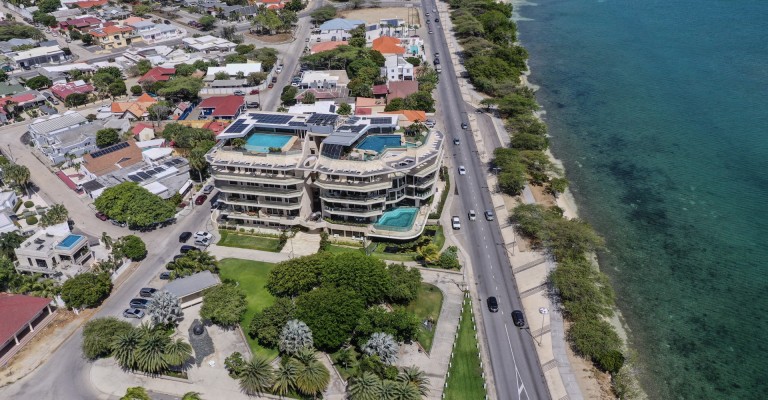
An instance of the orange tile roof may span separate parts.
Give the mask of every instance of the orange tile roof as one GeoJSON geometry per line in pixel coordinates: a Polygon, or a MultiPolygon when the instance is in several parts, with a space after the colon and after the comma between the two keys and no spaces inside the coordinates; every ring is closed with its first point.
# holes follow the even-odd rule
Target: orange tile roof
{"type": "Polygon", "coordinates": [[[140,17],[128,17],[130,18],[126,18],[123,22],[126,26],[127,25],[139,22],[144,21],[144,19],[140,17]]]}
{"type": "Polygon", "coordinates": [[[422,122],[426,121],[426,114],[424,111],[416,110],[399,110],[397,111],[384,112],[381,114],[399,114],[405,117],[408,121],[413,122],[419,121],[422,122]]]}
{"type": "Polygon", "coordinates": [[[79,7],[77,8],[86,9],[94,7],[99,7],[108,3],[108,0],[94,0],[90,1],[81,1],[74,3],[79,7]]]}
{"type": "Polygon", "coordinates": [[[114,113],[122,113],[129,112],[135,116],[140,117],[144,115],[149,107],[158,101],[145,93],[140,96],[140,97],[133,101],[125,102],[113,102],[111,106],[111,111],[114,113]]]}
{"type": "Polygon", "coordinates": [[[127,142],[129,146],[124,148],[107,153],[95,158],[90,154],[83,155],[83,163],[89,172],[97,176],[102,176],[117,170],[128,167],[142,161],[142,151],[132,140],[127,142]]]}
{"type": "Polygon", "coordinates": [[[355,102],[355,106],[358,107],[374,107],[378,105],[385,105],[385,103],[380,99],[371,98],[363,97],[357,97],[355,102]]]}
{"type": "Polygon", "coordinates": [[[349,43],[346,41],[338,41],[334,42],[322,42],[312,46],[311,50],[311,54],[319,53],[320,52],[332,50],[342,45],[346,45],[349,43]]]}
{"type": "Polygon", "coordinates": [[[399,39],[387,36],[383,36],[373,40],[372,46],[372,50],[376,50],[383,54],[404,54],[406,49],[398,45],[402,42],[399,39]]]}

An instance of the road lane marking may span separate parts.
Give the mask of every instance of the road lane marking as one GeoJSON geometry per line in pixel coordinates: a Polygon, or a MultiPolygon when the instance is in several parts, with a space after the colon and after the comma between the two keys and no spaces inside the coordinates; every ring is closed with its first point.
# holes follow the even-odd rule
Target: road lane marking
{"type": "Polygon", "coordinates": [[[525,398],[529,400],[530,399],[526,390],[517,366],[516,364],[516,360],[512,346],[507,324],[505,323],[504,325],[508,341],[509,348],[513,358],[513,362],[515,369],[516,379],[516,383],[518,394],[518,399],[522,399],[522,393],[525,392],[525,398]]]}

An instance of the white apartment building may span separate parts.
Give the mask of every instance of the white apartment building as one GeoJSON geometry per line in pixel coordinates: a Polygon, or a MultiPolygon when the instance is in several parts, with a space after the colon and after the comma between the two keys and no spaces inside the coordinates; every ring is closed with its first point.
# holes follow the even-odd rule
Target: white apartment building
{"type": "Polygon", "coordinates": [[[397,116],[347,117],[331,114],[295,114],[259,112],[243,114],[223,132],[217,136],[219,143],[206,155],[216,187],[220,190],[220,223],[225,225],[261,229],[284,229],[293,225],[312,230],[325,230],[334,236],[353,238],[374,237],[405,240],[417,237],[423,231],[429,211],[429,205],[434,198],[443,156],[444,134],[433,130],[421,142],[405,136],[398,128],[397,116]]]}
{"type": "Polygon", "coordinates": [[[385,65],[381,69],[381,74],[387,78],[387,81],[391,81],[414,80],[414,66],[406,60],[401,55],[391,54],[385,57],[385,65]]]}
{"type": "Polygon", "coordinates": [[[16,55],[12,57],[14,61],[19,67],[27,69],[36,65],[40,65],[50,63],[62,63],[67,61],[66,57],[62,49],[58,45],[54,46],[39,47],[24,51],[20,51],[16,55]]]}
{"type": "Polygon", "coordinates": [[[186,30],[170,24],[157,24],[149,20],[143,20],[141,21],[129,23],[128,25],[134,28],[134,34],[142,39],[146,43],[151,44],[174,39],[178,39],[186,36],[186,30]]]}
{"type": "Polygon", "coordinates": [[[365,21],[359,20],[353,20],[340,18],[336,18],[325,22],[319,26],[317,30],[314,31],[311,37],[311,40],[316,42],[335,41],[346,41],[351,37],[350,32],[354,29],[361,25],[365,25],[365,21]]]}
{"type": "Polygon", "coordinates": [[[333,89],[341,87],[346,87],[349,82],[348,76],[345,70],[326,70],[324,71],[305,71],[302,75],[299,87],[303,89],[333,89]]]}
{"type": "Polygon", "coordinates": [[[104,127],[102,123],[89,123],[79,112],[69,111],[65,113],[37,119],[27,127],[33,143],[52,163],[56,164],[67,160],[69,155],[81,156],[97,149],[95,135],[98,130],[104,127]]]}
{"type": "Polygon", "coordinates": [[[209,53],[216,52],[229,53],[234,51],[236,44],[230,41],[210,35],[206,35],[195,38],[189,37],[182,39],[182,41],[187,48],[204,53],[209,53]]]}

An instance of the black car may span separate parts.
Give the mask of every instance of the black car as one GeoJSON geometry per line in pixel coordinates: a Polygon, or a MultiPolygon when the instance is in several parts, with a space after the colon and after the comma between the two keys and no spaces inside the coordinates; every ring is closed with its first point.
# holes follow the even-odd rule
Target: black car
{"type": "Polygon", "coordinates": [[[518,327],[523,327],[525,326],[525,322],[524,315],[521,310],[514,310],[512,313],[512,317],[514,325],[518,327]]]}
{"type": "Polygon", "coordinates": [[[436,65],[440,64],[440,62],[439,58],[435,58],[434,61],[434,65],[436,65]]]}
{"type": "Polygon", "coordinates": [[[192,233],[190,232],[184,232],[179,235],[179,241],[180,243],[184,243],[190,239],[192,235],[192,233]]]}
{"type": "Polygon", "coordinates": [[[170,272],[166,271],[160,273],[159,278],[163,280],[169,280],[170,278],[170,272]]]}
{"type": "Polygon", "coordinates": [[[180,253],[184,254],[189,252],[199,250],[197,247],[189,245],[182,245],[180,249],[180,253]]]}
{"type": "Polygon", "coordinates": [[[497,297],[489,297],[487,300],[487,304],[490,311],[493,312],[498,312],[498,302],[496,298],[497,297]]]}
{"type": "Polygon", "coordinates": [[[434,22],[439,23],[439,18],[435,18],[434,21],[434,22]]]}
{"type": "Polygon", "coordinates": [[[461,127],[463,129],[468,129],[468,124],[466,122],[462,122],[461,127]]]}
{"type": "Polygon", "coordinates": [[[186,255],[182,254],[178,254],[173,257],[173,261],[175,261],[179,259],[184,257],[186,255]]]}
{"type": "Polygon", "coordinates": [[[143,297],[152,297],[157,291],[157,289],[148,287],[140,289],[140,296],[143,297]]]}
{"type": "Polygon", "coordinates": [[[152,302],[151,300],[142,298],[135,298],[130,301],[129,306],[132,308],[142,309],[146,309],[152,302]]]}

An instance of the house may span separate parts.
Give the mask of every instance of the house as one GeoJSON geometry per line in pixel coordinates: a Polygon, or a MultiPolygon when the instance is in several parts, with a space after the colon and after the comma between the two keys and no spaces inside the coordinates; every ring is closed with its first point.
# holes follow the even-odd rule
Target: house
{"type": "Polygon", "coordinates": [[[16,270],[20,272],[40,273],[46,275],[52,275],[73,267],[83,267],[93,257],[93,253],[89,246],[88,240],[86,236],[69,233],[65,234],[48,229],[44,229],[37,232],[27,239],[14,251],[18,260],[15,266],[16,270]]]}
{"type": "Polygon", "coordinates": [[[247,79],[236,79],[218,80],[214,79],[208,83],[209,87],[214,88],[242,88],[247,87],[247,79]]]}
{"type": "Polygon", "coordinates": [[[207,129],[211,131],[216,135],[220,133],[228,126],[229,122],[225,121],[197,120],[182,120],[176,122],[179,124],[200,129],[207,129]]]}
{"type": "Polygon", "coordinates": [[[0,98],[0,113],[5,114],[5,105],[8,103],[15,103],[17,108],[26,109],[45,105],[46,99],[42,94],[35,90],[26,90],[24,91],[7,97],[0,98]]]}
{"type": "Polygon", "coordinates": [[[192,275],[174,280],[165,285],[164,290],[174,295],[178,298],[182,308],[190,307],[203,301],[203,291],[220,283],[219,279],[209,271],[204,271],[192,275]]]}
{"type": "Polygon", "coordinates": [[[124,182],[134,182],[164,199],[168,199],[177,193],[183,194],[189,187],[189,163],[185,158],[171,156],[173,149],[166,147],[144,147],[148,143],[144,142],[141,147],[137,142],[134,147],[139,148],[138,156],[139,160],[131,165],[120,168],[100,176],[88,175],[89,180],[81,184],[83,192],[93,199],[98,198],[106,189],[124,182]]]}
{"type": "Polygon", "coordinates": [[[314,96],[316,101],[319,100],[327,100],[346,99],[348,95],[348,90],[345,88],[335,88],[329,89],[311,88],[300,92],[293,98],[299,102],[303,102],[304,96],[308,93],[312,93],[314,96]]]}
{"type": "Polygon", "coordinates": [[[206,77],[215,77],[216,74],[223,72],[227,74],[231,78],[236,78],[240,72],[243,76],[247,76],[251,73],[257,73],[262,72],[262,64],[259,62],[252,62],[250,63],[231,63],[221,67],[208,67],[206,77]]]}
{"type": "Polygon", "coordinates": [[[234,51],[236,44],[230,41],[210,35],[207,35],[194,38],[189,37],[182,39],[183,44],[189,49],[204,53],[220,52],[225,53],[229,53],[234,51]]]}
{"type": "Polygon", "coordinates": [[[54,165],[67,160],[70,155],[80,156],[84,154],[97,149],[95,142],[95,133],[104,126],[99,123],[89,123],[80,113],[73,111],[68,111],[63,114],[37,119],[28,126],[28,131],[31,137],[32,144],[40,150],[54,165]]]}
{"type": "Polygon", "coordinates": [[[77,18],[83,15],[83,10],[74,8],[76,9],[62,9],[54,11],[50,13],[56,20],[58,22],[62,22],[73,19],[77,18]]]}
{"type": "Polygon", "coordinates": [[[312,88],[333,89],[342,87],[346,87],[349,82],[349,79],[345,70],[329,70],[325,71],[305,71],[302,75],[299,87],[306,89],[312,88]]]}
{"type": "Polygon", "coordinates": [[[226,96],[219,96],[206,98],[200,103],[198,107],[200,110],[200,118],[221,119],[229,120],[234,119],[243,111],[245,110],[245,103],[244,96],[234,95],[228,95],[226,96]]]}
{"type": "Polygon", "coordinates": [[[144,93],[135,100],[123,102],[113,102],[111,105],[111,109],[112,115],[118,118],[124,118],[132,120],[137,120],[144,119],[149,117],[149,113],[148,111],[149,107],[157,103],[157,100],[148,94],[144,93]]]}
{"type": "Polygon", "coordinates": [[[4,321],[0,326],[0,367],[5,366],[10,359],[27,343],[50,322],[55,311],[50,305],[51,300],[47,298],[7,293],[0,293],[0,321],[4,321]]]}
{"type": "Polygon", "coordinates": [[[327,51],[333,50],[340,46],[344,45],[348,45],[348,41],[330,41],[318,43],[312,46],[310,50],[310,54],[314,54],[322,52],[327,51]]]}
{"type": "Polygon", "coordinates": [[[92,93],[95,89],[93,85],[87,83],[81,80],[72,82],[62,83],[53,85],[50,90],[52,94],[64,102],[68,96],[75,93],[86,94],[92,93]]]}
{"type": "Polygon", "coordinates": [[[414,80],[406,80],[402,81],[393,81],[388,83],[388,87],[387,102],[389,102],[395,98],[405,98],[410,95],[418,91],[418,81],[414,80]]]}
{"type": "Polygon", "coordinates": [[[141,149],[136,146],[135,141],[131,140],[130,141],[122,142],[116,144],[90,153],[83,156],[82,168],[85,174],[94,177],[94,178],[108,174],[117,170],[129,167],[142,161],[141,149]]]}
{"type": "Polygon", "coordinates": [[[96,43],[105,49],[113,49],[126,47],[132,44],[136,37],[133,27],[127,26],[110,25],[108,26],[93,29],[89,32],[93,37],[96,43]]]}
{"type": "Polygon", "coordinates": [[[68,61],[62,49],[57,45],[53,46],[49,46],[39,47],[19,52],[14,56],[12,58],[17,65],[22,68],[28,69],[35,66],[48,63],[62,63],[68,61]]]}
{"type": "Polygon", "coordinates": [[[359,20],[353,20],[340,18],[336,18],[325,22],[318,27],[319,33],[313,34],[312,36],[317,42],[328,41],[347,41],[351,36],[349,32],[361,25],[365,25],[365,21],[359,20]]]}
{"type": "MultiPolygon", "coordinates": [[[[288,112],[292,114],[313,114],[317,113],[324,114],[336,114],[338,107],[334,101],[330,100],[324,100],[322,101],[317,101],[311,104],[297,104],[289,107],[288,112]]],[[[354,109],[354,105],[350,106],[354,109]]]]}
{"type": "Polygon", "coordinates": [[[69,8],[77,8],[85,10],[99,8],[107,4],[108,4],[108,0],[89,0],[87,1],[78,1],[73,3],[69,3],[69,8]]]}
{"type": "Polygon", "coordinates": [[[136,39],[140,39],[146,43],[150,44],[170,40],[182,38],[186,35],[186,30],[183,29],[171,24],[157,24],[147,19],[143,19],[136,17],[125,19],[125,25],[133,27],[136,39]]]}
{"type": "Polygon", "coordinates": [[[154,128],[150,125],[142,123],[140,123],[132,128],[132,133],[135,139],[140,142],[143,141],[151,140],[155,138],[155,132],[154,128]]]}
{"type": "Polygon", "coordinates": [[[32,46],[36,45],[36,41],[32,39],[14,38],[5,41],[0,42],[0,52],[6,54],[14,52],[13,48],[17,48],[21,46],[32,46]]]}
{"type": "Polygon", "coordinates": [[[167,81],[171,79],[176,72],[176,68],[170,68],[162,67],[158,66],[151,69],[141,77],[138,81],[139,83],[150,82],[152,83],[162,81],[167,81]]]}
{"type": "Polygon", "coordinates": [[[391,81],[414,80],[414,66],[409,62],[405,60],[403,56],[395,54],[389,54],[385,56],[385,65],[381,69],[381,75],[387,78],[387,81],[391,81]]]}
{"type": "Polygon", "coordinates": [[[191,105],[189,103],[185,102],[181,102],[177,104],[172,113],[173,119],[178,119],[189,109],[191,105]]]}
{"type": "Polygon", "coordinates": [[[60,22],[59,25],[60,29],[65,31],[70,30],[77,30],[83,33],[88,33],[91,29],[100,27],[104,22],[100,19],[95,17],[89,16],[71,19],[60,22]]]}
{"type": "Polygon", "coordinates": [[[102,8],[97,14],[106,20],[121,20],[126,18],[131,15],[130,11],[117,7],[110,7],[106,8],[102,8]]]}
{"type": "Polygon", "coordinates": [[[397,110],[399,111],[382,112],[379,114],[394,115],[399,115],[399,119],[398,123],[400,127],[405,127],[409,126],[414,123],[419,122],[424,123],[427,119],[426,112],[419,110],[397,110]]]}
{"type": "Polygon", "coordinates": [[[14,221],[9,218],[8,215],[3,213],[4,214],[0,214],[0,234],[14,232],[19,230],[19,228],[14,221]]]}
{"type": "Polygon", "coordinates": [[[389,91],[388,87],[385,83],[380,85],[375,85],[372,87],[372,91],[374,98],[379,99],[385,99],[389,91]]]}
{"type": "Polygon", "coordinates": [[[6,191],[0,192],[0,214],[9,214],[14,212],[15,207],[19,201],[17,194],[13,190],[6,191]]]}
{"type": "Polygon", "coordinates": [[[388,36],[383,36],[373,40],[372,49],[378,51],[385,56],[392,54],[398,55],[402,55],[406,53],[406,49],[401,46],[401,41],[400,39],[388,36]]]}
{"type": "MultiPolygon", "coordinates": [[[[369,110],[368,115],[372,113],[379,113],[383,112],[386,106],[386,102],[384,99],[357,97],[355,103],[355,111],[365,109],[369,110]]],[[[357,116],[359,114],[356,112],[357,116]]]]}

